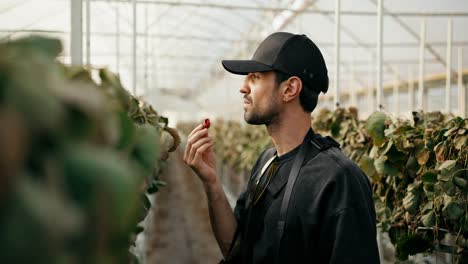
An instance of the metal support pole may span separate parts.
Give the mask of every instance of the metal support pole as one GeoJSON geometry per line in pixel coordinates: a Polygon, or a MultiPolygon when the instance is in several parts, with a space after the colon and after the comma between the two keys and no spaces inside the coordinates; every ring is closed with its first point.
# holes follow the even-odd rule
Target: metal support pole
{"type": "Polygon", "coordinates": [[[353,55],[352,60],[351,66],[352,78],[352,83],[350,87],[351,88],[350,95],[350,106],[355,107],[357,107],[357,92],[356,90],[358,86],[358,84],[356,76],[356,69],[354,57],[353,55]]]}
{"type": "Polygon", "coordinates": [[[133,95],[136,96],[136,91],[137,81],[136,70],[137,64],[136,60],[137,54],[136,55],[137,47],[137,2],[138,1],[134,0],[132,1],[133,17],[133,21],[132,50],[132,87],[133,95]]]}
{"type": "Polygon", "coordinates": [[[115,42],[116,50],[116,72],[119,73],[120,71],[120,9],[120,5],[121,4],[117,3],[115,11],[116,11],[116,44],[115,42]]]}
{"type": "Polygon", "coordinates": [[[86,0],[86,65],[88,65],[88,67],[91,63],[90,59],[91,55],[90,56],[91,50],[91,43],[90,39],[91,33],[91,16],[90,11],[91,13],[91,6],[90,8],[91,3],[89,2],[92,0],[86,0]]]}
{"type": "Polygon", "coordinates": [[[373,58],[371,55],[369,62],[369,74],[368,87],[369,85],[368,92],[368,103],[369,115],[373,113],[375,111],[374,104],[375,106],[374,97],[374,85],[375,85],[373,77],[373,71],[374,67],[373,63],[373,58]]]}
{"type": "Polygon", "coordinates": [[[450,102],[452,86],[452,73],[451,69],[452,63],[452,20],[453,19],[449,18],[447,24],[447,55],[445,60],[447,61],[446,70],[447,77],[445,85],[445,113],[450,113],[450,102]]]}
{"type": "Polygon", "coordinates": [[[333,93],[334,99],[334,103],[335,107],[339,107],[339,96],[340,72],[340,29],[341,27],[340,22],[341,24],[340,18],[341,0],[335,0],[335,71],[334,75],[335,79],[334,94],[333,93]]]}
{"type": "Polygon", "coordinates": [[[71,44],[70,48],[71,54],[71,64],[76,65],[83,65],[83,30],[82,26],[83,12],[83,4],[82,0],[70,0],[71,4],[71,44]]]}
{"type": "Polygon", "coordinates": [[[408,87],[409,105],[409,110],[410,112],[414,110],[415,110],[414,99],[414,88],[413,71],[411,68],[411,66],[408,66],[408,87]]]}
{"type": "Polygon", "coordinates": [[[400,113],[399,106],[399,80],[398,71],[395,75],[395,78],[393,88],[393,112],[397,115],[401,114],[400,113]]]}
{"type": "Polygon", "coordinates": [[[378,110],[382,110],[383,108],[382,100],[383,84],[383,44],[383,0],[378,0],[377,18],[378,22],[377,35],[377,89],[376,98],[378,110]]]}
{"type": "Polygon", "coordinates": [[[145,28],[144,47],[144,54],[145,52],[144,59],[144,94],[147,95],[148,91],[148,36],[149,32],[148,15],[148,7],[146,3],[145,6],[144,20],[145,28]]]}
{"type": "Polygon", "coordinates": [[[450,113],[451,109],[451,105],[450,101],[451,95],[451,68],[452,46],[452,19],[450,18],[448,19],[447,32],[447,46],[446,63],[447,61],[446,68],[446,83],[445,104],[445,111],[447,114],[450,113]]]}
{"type": "Polygon", "coordinates": [[[462,47],[459,47],[458,50],[458,109],[459,115],[463,118],[467,117],[466,116],[466,90],[463,83],[463,54],[462,47]]]}
{"type": "MultiPolygon", "coordinates": [[[[151,38],[151,42],[152,58],[151,63],[152,61],[151,68],[152,72],[151,73],[151,86],[153,90],[154,91],[158,86],[156,77],[157,71],[157,64],[156,66],[158,53],[157,51],[159,47],[158,45],[159,43],[158,39],[151,38]]],[[[157,24],[153,27],[156,35],[158,32],[158,26],[157,24]]],[[[157,8],[158,8],[155,4],[154,9],[154,13],[157,14],[157,8]]]]}
{"type": "Polygon", "coordinates": [[[420,39],[419,60],[419,74],[418,101],[418,110],[421,110],[426,111],[426,107],[424,85],[424,66],[425,44],[425,39],[426,23],[424,19],[421,21],[420,32],[420,39]]]}

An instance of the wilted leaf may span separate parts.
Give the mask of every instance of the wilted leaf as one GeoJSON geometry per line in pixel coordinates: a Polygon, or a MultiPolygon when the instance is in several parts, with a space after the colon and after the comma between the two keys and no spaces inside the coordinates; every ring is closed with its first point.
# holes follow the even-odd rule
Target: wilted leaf
{"type": "Polygon", "coordinates": [[[456,164],[456,160],[447,160],[441,164],[438,168],[438,170],[440,170],[442,174],[445,174],[449,172],[454,168],[456,164]]]}
{"type": "Polygon", "coordinates": [[[414,139],[414,146],[413,153],[417,160],[419,165],[423,165],[426,164],[430,156],[429,148],[428,150],[425,146],[425,142],[423,140],[416,138],[418,139],[414,139]]]}
{"type": "Polygon", "coordinates": [[[384,113],[380,112],[375,112],[369,117],[367,121],[366,126],[367,131],[372,138],[375,145],[380,146],[386,141],[384,132],[385,128],[385,122],[386,116],[384,113]]]}
{"type": "Polygon", "coordinates": [[[468,135],[462,135],[464,136],[459,136],[455,137],[455,138],[453,142],[454,145],[457,150],[459,150],[464,146],[467,144],[468,136],[468,135]]]}
{"type": "Polygon", "coordinates": [[[444,133],[445,138],[446,137],[449,137],[456,132],[457,132],[458,128],[459,127],[454,127],[450,129],[444,133]]]}
{"type": "Polygon", "coordinates": [[[448,149],[449,147],[446,141],[442,141],[435,146],[434,151],[436,156],[436,160],[439,162],[442,162],[446,160],[446,157],[448,153],[448,149]]]}

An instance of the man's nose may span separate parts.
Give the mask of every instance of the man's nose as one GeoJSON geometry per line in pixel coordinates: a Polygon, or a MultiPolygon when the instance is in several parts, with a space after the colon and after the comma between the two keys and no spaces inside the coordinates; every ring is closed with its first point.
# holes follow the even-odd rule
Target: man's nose
{"type": "Polygon", "coordinates": [[[250,94],[251,90],[248,84],[248,82],[249,81],[245,80],[242,85],[240,89],[239,88],[240,93],[245,94],[250,94]]]}

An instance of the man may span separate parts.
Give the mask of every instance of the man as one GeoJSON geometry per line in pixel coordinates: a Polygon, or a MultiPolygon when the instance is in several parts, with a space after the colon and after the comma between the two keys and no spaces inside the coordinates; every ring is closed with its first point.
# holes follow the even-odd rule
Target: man
{"type": "Polygon", "coordinates": [[[239,91],[244,95],[244,117],[247,123],[254,125],[265,125],[275,147],[263,152],[252,169],[249,184],[238,200],[234,212],[230,208],[216,171],[212,139],[201,125],[194,129],[188,137],[184,160],[202,180],[208,197],[210,218],[214,234],[225,259],[234,263],[379,263],[379,259],[376,238],[375,212],[370,184],[365,174],[343,154],[334,140],[316,135],[311,128],[311,113],[316,107],[319,93],[328,91],[328,78],[326,65],[320,51],[314,43],[304,35],[279,32],[271,35],[262,42],[250,60],[238,61],[226,60],[222,62],[225,69],[231,73],[247,75],[239,91]]]}

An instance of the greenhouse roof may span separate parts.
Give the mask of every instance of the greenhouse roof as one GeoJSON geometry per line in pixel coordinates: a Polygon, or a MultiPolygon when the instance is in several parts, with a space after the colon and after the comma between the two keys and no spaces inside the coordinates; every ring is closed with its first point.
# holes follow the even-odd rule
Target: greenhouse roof
{"type": "MultiPolygon", "coordinates": [[[[239,101],[239,107],[233,112],[240,113],[240,98],[238,89],[241,79],[225,72],[220,63],[221,59],[250,58],[258,44],[269,34],[276,31],[287,31],[307,34],[322,50],[328,66],[331,88],[336,86],[336,5],[338,1],[324,0],[271,0],[241,1],[163,0],[137,0],[136,62],[133,66],[133,16],[132,1],[92,0],[89,5],[90,36],[88,49],[86,34],[87,1],[83,1],[83,60],[95,66],[105,66],[120,73],[126,87],[132,87],[132,68],[136,68],[137,93],[150,97],[162,98],[166,96],[179,97],[167,104],[168,109],[193,98],[186,111],[192,111],[208,98],[226,98],[215,102],[221,106],[235,102],[231,98],[239,101]]],[[[461,48],[468,46],[468,0],[392,0],[383,2],[382,69],[382,84],[387,85],[397,80],[417,79],[421,69],[426,77],[446,72],[446,66],[449,62],[453,73],[458,72],[459,57],[463,58],[460,65],[468,65],[468,56],[463,56],[461,48]],[[420,69],[421,31],[425,31],[424,48],[424,68],[420,69]],[[447,58],[448,24],[452,29],[452,46],[451,57],[447,58]]],[[[377,79],[378,39],[378,0],[341,0],[340,13],[339,91],[345,91],[351,87],[358,88],[367,87],[377,79]]],[[[36,33],[60,37],[64,42],[63,62],[72,62],[70,49],[72,21],[71,2],[80,0],[1,0],[0,5],[0,36],[3,40],[36,33]]],[[[164,110],[164,103],[167,99],[158,102],[164,110]]]]}

